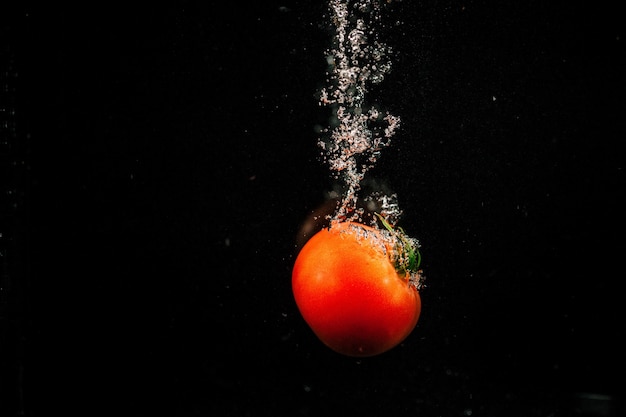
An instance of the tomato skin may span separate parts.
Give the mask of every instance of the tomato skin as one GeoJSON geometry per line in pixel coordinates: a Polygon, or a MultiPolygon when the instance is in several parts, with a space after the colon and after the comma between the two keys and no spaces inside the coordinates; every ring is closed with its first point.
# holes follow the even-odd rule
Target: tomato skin
{"type": "Polygon", "coordinates": [[[398,345],[409,335],[416,325],[421,311],[421,301],[418,290],[403,277],[399,276],[385,252],[385,247],[376,238],[380,236],[378,230],[356,223],[346,222],[335,224],[329,229],[323,229],[312,237],[304,246],[298,255],[292,273],[292,289],[296,303],[304,319],[319,339],[331,349],[344,355],[362,357],[378,355],[398,345]],[[373,238],[362,238],[364,232],[373,238]]]}

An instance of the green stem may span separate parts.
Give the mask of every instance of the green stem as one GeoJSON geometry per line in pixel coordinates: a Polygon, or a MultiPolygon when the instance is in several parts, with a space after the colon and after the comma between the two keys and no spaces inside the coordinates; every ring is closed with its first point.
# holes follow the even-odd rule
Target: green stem
{"type": "Polygon", "coordinates": [[[393,227],[383,216],[378,213],[374,213],[378,218],[382,224],[392,235],[396,240],[396,249],[398,253],[398,258],[396,261],[396,269],[400,272],[406,274],[407,272],[412,273],[417,273],[421,263],[421,255],[417,247],[407,236],[403,229],[399,227],[397,231],[393,227]]]}

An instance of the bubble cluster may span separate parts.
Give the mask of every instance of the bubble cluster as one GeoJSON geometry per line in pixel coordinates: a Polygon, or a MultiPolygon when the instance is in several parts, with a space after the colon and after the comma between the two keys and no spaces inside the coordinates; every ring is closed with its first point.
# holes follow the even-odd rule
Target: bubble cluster
{"type": "MultiPolygon", "coordinates": [[[[391,69],[391,48],[379,41],[376,26],[380,22],[381,6],[379,0],[330,0],[329,5],[332,23],[335,33],[333,45],[327,52],[328,72],[328,85],[320,91],[319,105],[332,107],[333,118],[330,126],[322,131],[324,135],[318,143],[335,179],[341,179],[345,185],[345,191],[332,220],[345,221],[359,220],[362,212],[357,206],[358,196],[362,181],[367,171],[375,164],[384,148],[388,146],[400,124],[400,118],[380,110],[374,105],[367,103],[366,98],[370,86],[382,82],[391,69]]],[[[372,195],[369,199],[379,199],[378,204],[383,206],[387,203],[386,212],[392,220],[400,216],[397,205],[389,204],[390,196],[372,195]]]]}

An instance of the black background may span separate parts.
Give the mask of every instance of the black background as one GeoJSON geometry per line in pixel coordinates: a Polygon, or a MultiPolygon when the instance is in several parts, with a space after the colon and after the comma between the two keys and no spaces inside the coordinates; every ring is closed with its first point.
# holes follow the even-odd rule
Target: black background
{"type": "Polygon", "coordinates": [[[17,6],[2,15],[4,88],[3,173],[2,383],[1,416],[98,415],[230,416],[323,415],[523,416],[624,415],[623,275],[626,112],[625,32],[616,6],[566,2],[404,1],[385,8],[380,38],[395,49],[392,73],[369,97],[402,118],[402,128],[370,174],[393,188],[404,212],[400,225],[421,241],[427,287],[422,293],[423,309],[417,328],[402,345],[376,358],[344,358],[325,348],[304,324],[293,301],[289,282],[298,230],[308,214],[322,203],[334,183],[319,156],[315,126],[326,124],[331,111],[318,106],[315,94],[325,83],[325,51],[331,40],[324,2],[269,2],[246,6],[227,3],[219,7],[193,1],[135,9],[109,3],[71,8],[17,6]]]}

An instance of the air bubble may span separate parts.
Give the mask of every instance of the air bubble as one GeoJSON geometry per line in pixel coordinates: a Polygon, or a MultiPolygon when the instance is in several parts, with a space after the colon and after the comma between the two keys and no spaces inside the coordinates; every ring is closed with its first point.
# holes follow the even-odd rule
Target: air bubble
{"type": "MultiPolygon", "coordinates": [[[[350,0],[330,0],[330,9],[335,33],[332,47],[326,52],[326,60],[329,66],[329,85],[321,90],[319,102],[321,106],[333,106],[333,114],[329,128],[321,131],[326,134],[318,142],[324,153],[324,158],[330,169],[334,178],[341,178],[345,185],[345,192],[332,219],[339,220],[356,220],[359,216],[356,204],[362,181],[366,174],[375,164],[381,154],[381,149],[388,146],[400,125],[400,117],[386,113],[382,113],[366,100],[370,85],[381,83],[391,70],[391,63],[388,58],[391,48],[379,41],[376,24],[380,21],[380,13],[381,7],[378,0],[364,0],[357,2],[350,0]],[[357,19],[350,18],[348,10],[351,4],[355,13],[361,13],[357,19]]],[[[391,217],[397,217],[398,213],[391,217]]]]}

